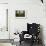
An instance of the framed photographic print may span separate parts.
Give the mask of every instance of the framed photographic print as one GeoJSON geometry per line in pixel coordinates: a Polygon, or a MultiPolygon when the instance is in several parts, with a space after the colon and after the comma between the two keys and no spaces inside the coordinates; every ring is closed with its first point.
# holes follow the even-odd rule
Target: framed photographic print
{"type": "Polygon", "coordinates": [[[26,17],[25,10],[16,10],[15,13],[15,17],[18,18],[25,18],[26,17]]]}

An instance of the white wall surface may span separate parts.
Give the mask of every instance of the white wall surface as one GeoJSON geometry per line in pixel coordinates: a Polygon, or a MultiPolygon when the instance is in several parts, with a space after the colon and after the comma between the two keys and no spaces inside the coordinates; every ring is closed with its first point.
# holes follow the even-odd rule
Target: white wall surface
{"type": "Polygon", "coordinates": [[[8,0],[0,0],[0,3],[8,3],[8,0]]]}
{"type": "Polygon", "coordinates": [[[11,0],[13,1],[10,0],[9,3],[9,31],[11,32],[10,35],[11,33],[11,38],[13,38],[13,34],[17,29],[20,33],[22,30],[27,30],[27,23],[39,23],[43,26],[43,30],[44,40],[46,43],[46,35],[45,37],[46,31],[46,22],[45,9],[45,5],[43,4],[42,3],[40,0],[11,0]],[[15,11],[18,10],[25,10],[26,14],[26,18],[25,19],[21,18],[16,18],[15,15],[15,11]]]}

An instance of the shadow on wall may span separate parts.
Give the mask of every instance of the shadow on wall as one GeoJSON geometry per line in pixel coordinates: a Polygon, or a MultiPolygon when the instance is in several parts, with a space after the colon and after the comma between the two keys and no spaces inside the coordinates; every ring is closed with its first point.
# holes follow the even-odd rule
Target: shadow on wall
{"type": "Polygon", "coordinates": [[[45,46],[44,43],[43,31],[43,27],[44,26],[40,25],[40,38],[42,41],[42,45],[45,46]]]}

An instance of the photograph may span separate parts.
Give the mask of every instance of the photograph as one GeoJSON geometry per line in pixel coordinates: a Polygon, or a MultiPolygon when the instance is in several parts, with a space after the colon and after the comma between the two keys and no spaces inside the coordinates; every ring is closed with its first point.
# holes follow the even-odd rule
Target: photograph
{"type": "Polygon", "coordinates": [[[25,17],[25,11],[23,10],[16,10],[15,15],[17,17],[25,17]]]}

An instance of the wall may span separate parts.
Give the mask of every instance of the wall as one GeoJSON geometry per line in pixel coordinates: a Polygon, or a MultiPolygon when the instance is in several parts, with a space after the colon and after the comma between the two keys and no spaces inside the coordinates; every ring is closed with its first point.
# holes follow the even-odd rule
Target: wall
{"type": "MultiPolygon", "coordinates": [[[[31,23],[35,22],[36,23],[40,23],[41,24],[43,29],[43,34],[45,43],[46,45],[46,39],[45,35],[46,31],[46,22],[45,9],[45,4],[42,4],[40,0],[21,0],[17,1],[19,0],[15,1],[17,0],[11,0],[13,1],[10,0],[9,3],[9,30],[11,33],[10,32],[11,36],[10,34],[11,38],[13,38],[13,33],[17,31],[17,29],[20,33],[22,30],[27,30],[27,23],[31,23]],[[22,19],[23,18],[16,18],[15,15],[15,11],[18,10],[25,10],[26,14],[26,18],[22,19]]],[[[45,1],[44,0],[44,2],[45,2],[45,1]]]]}
{"type": "Polygon", "coordinates": [[[23,0],[17,1],[19,0],[15,1],[17,0],[13,0],[10,2],[9,0],[9,29],[11,32],[11,33],[17,30],[19,31],[26,30],[27,22],[30,23],[36,22],[37,23],[41,23],[39,24],[44,25],[43,21],[45,20],[44,9],[44,7],[40,0],[23,0]],[[26,14],[26,18],[22,19],[24,18],[16,18],[15,16],[15,12],[17,9],[20,10],[25,10],[26,14]]]}
{"type": "Polygon", "coordinates": [[[0,0],[0,3],[8,3],[8,0],[0,0]]]}

